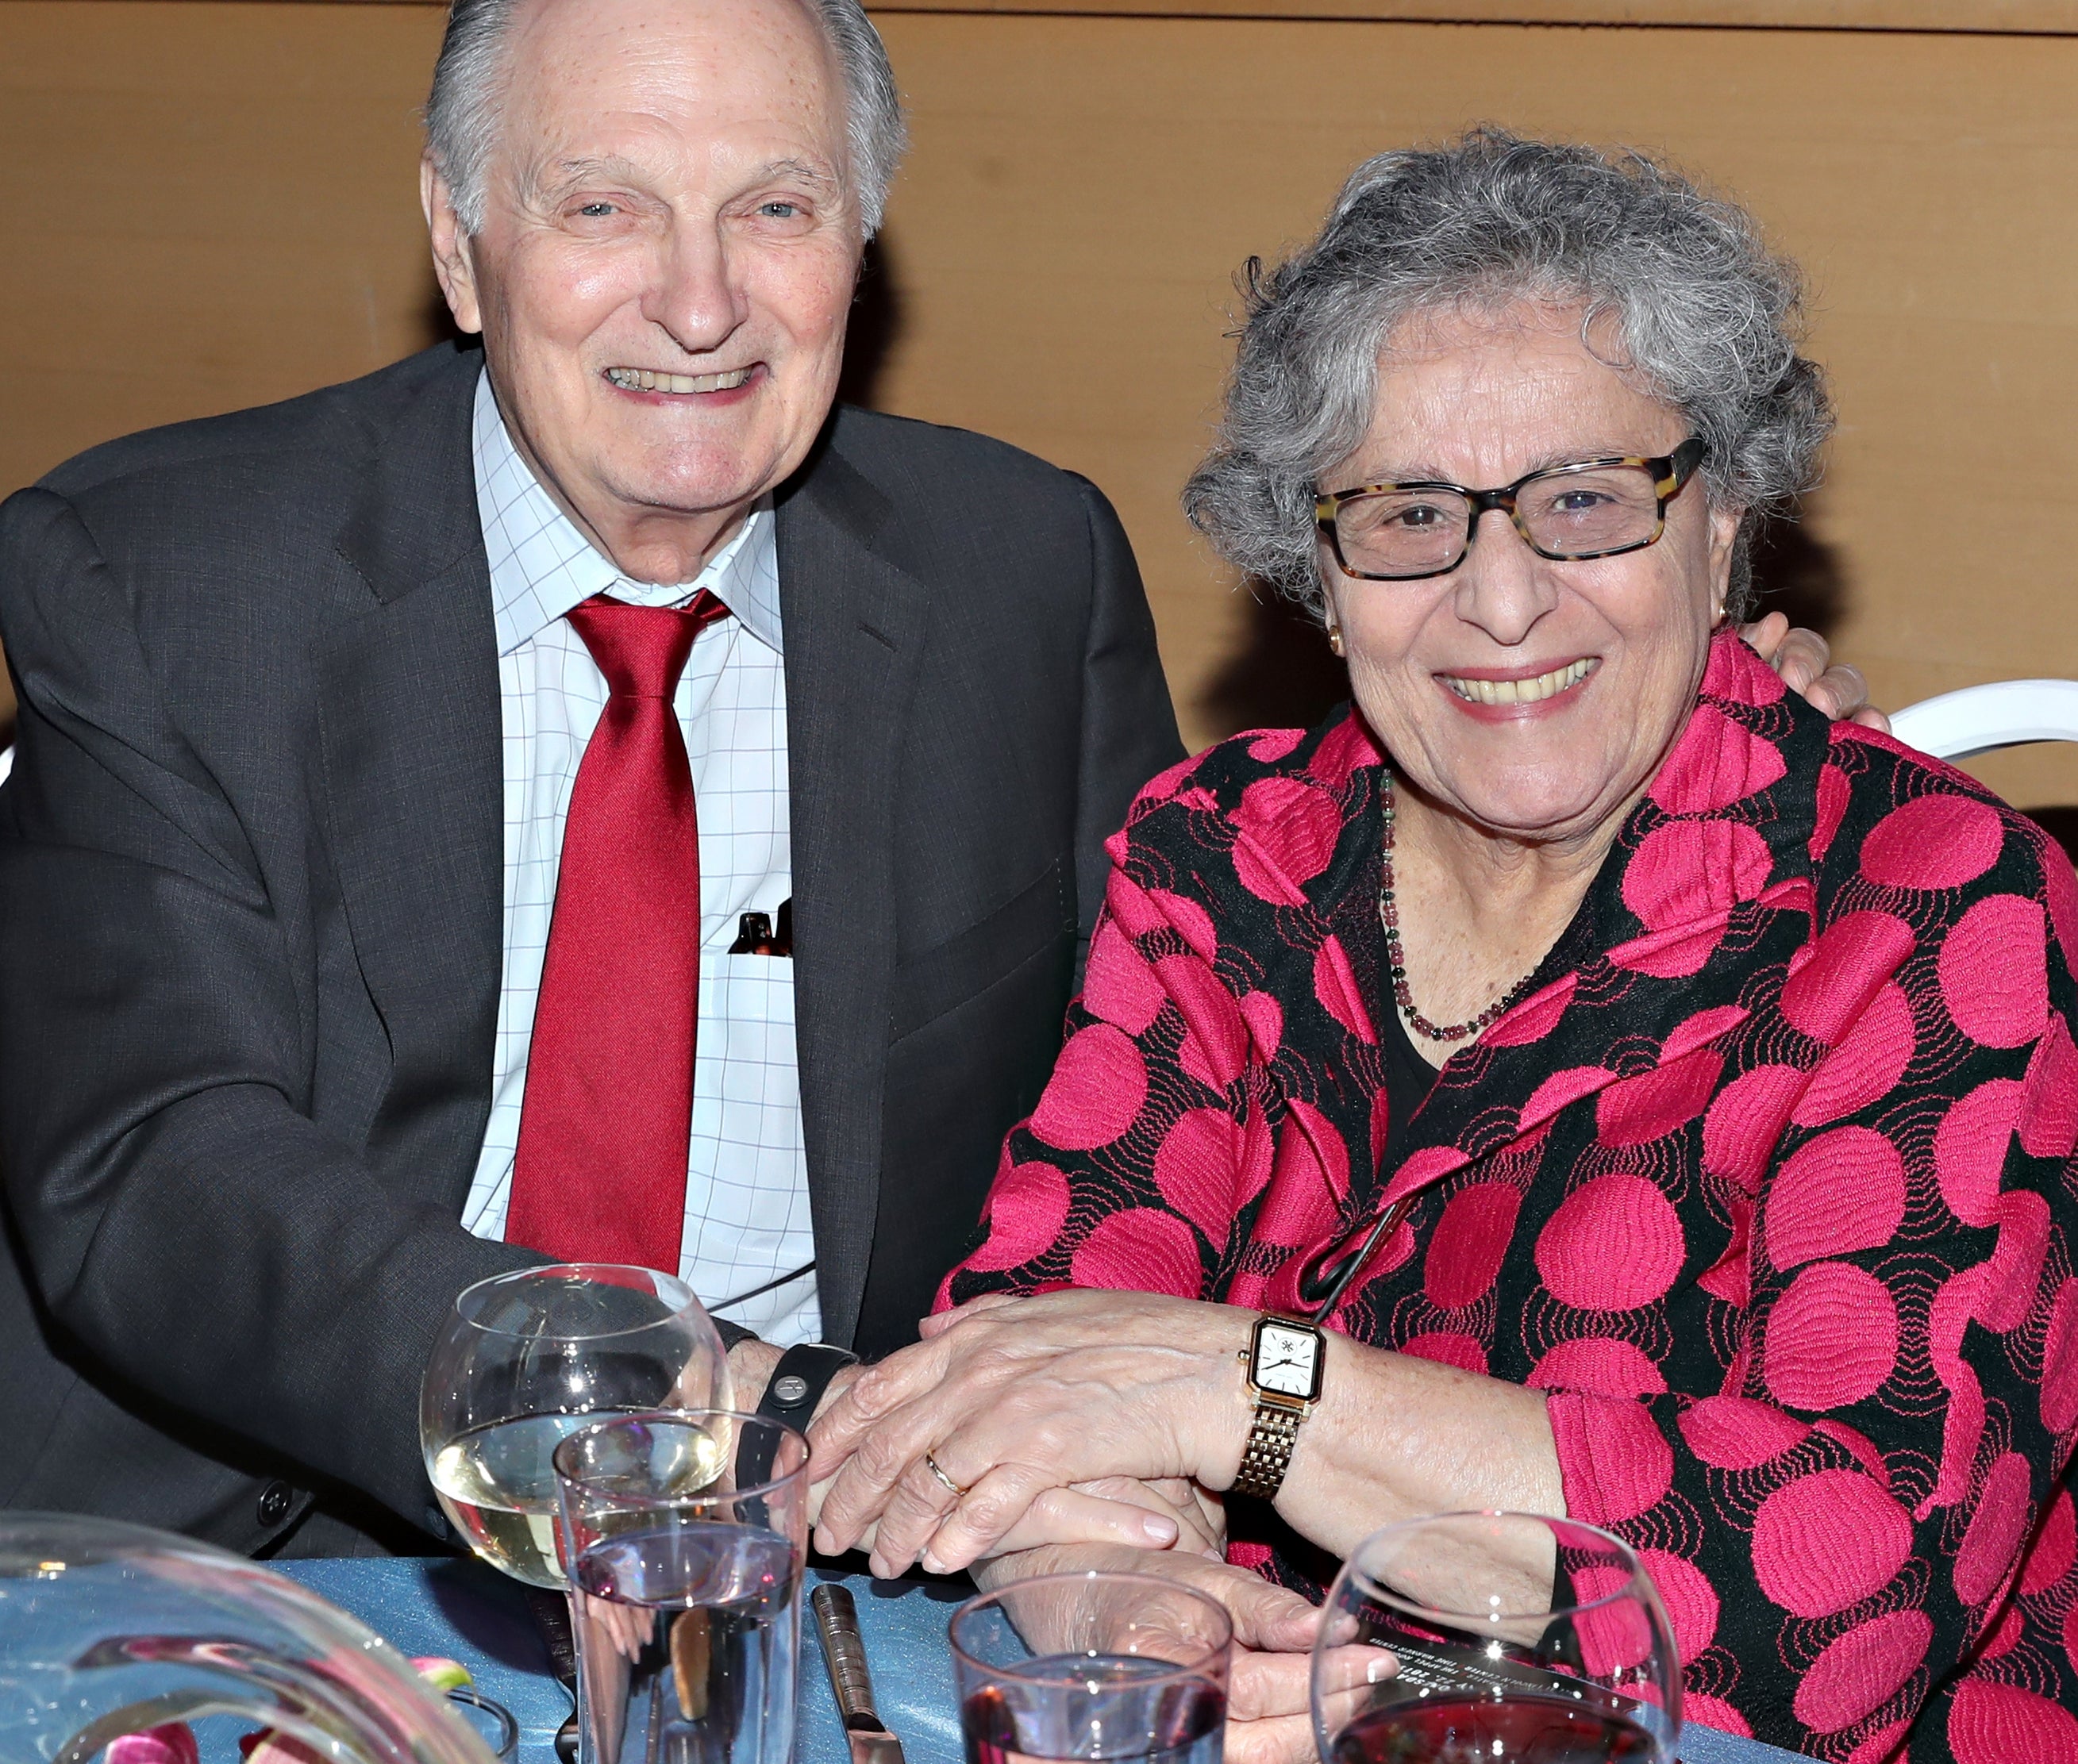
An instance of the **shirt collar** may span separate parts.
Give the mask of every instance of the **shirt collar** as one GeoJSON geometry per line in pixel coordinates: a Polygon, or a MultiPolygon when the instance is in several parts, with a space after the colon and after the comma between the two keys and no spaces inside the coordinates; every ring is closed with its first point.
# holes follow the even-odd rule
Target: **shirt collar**
{"type": "Polygon", "coordinates": [[[640,605],[680,605],[703,589],[715,594],[753,636],[776,653],[783,653],[774,515],[768,498],[760,500],[737,532],[688,584],[661,585],[632,582],[594,548],[542,487],[513,442],[500,415],[487,370],[480,377],[475,394],[473,450],[476,494],[489,567],[499,653],[509,655],[591,595],[605,591],[640,605]]]}

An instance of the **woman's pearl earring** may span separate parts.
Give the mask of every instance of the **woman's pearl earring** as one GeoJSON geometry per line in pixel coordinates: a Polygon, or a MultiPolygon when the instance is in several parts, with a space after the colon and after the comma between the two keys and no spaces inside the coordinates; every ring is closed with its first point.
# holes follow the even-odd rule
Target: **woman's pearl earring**
{"type": "Polygon", "coordinates": [[[1329,645],[1333,653],[1338,657],[1343,657],[1346,652],[1344,639],[1339,624],[1331,622],[1326,627],[1326,632],[1329,645]]]}

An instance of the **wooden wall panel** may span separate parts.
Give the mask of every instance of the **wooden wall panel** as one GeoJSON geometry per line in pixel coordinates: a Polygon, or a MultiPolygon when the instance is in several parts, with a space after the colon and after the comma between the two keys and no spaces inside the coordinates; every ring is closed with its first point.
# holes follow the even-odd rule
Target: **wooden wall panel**
{"type": "Polygon", "coordinates": [[[878,12],[1072,15],[1174,18],[1250,18],[1283,22],[1311,19],[1470,23],[1626,25],[1684,27],[1721,27],[1791,30],[1856,30],[2067,34],[2078,31],[2078,0],[898,0],[874,7],[878,12]]]}
{"type": "Polygon", "coordinates": [[[14,191],[0,229],[0,484],[10,488],[81,447],[131,428],[267,399],[366,371],[423,344],[433,294],[415,197],[419,105],[440,32],[440,14],[426,6],[51,3],[52,0],[0,0],[0,149],[14,191]]]}
{"type": "MultiPolygon", "coordinates": [[[[2051,35],[2078,33],[2078,0],[870,0],[874,12],[1067,15],[1169,18],[1250,18],[1285,22],[1308,19],[1475,23],[1626,25],[1678,27],[1727,27],[1797,30],[1860,30],[2051,35]]],[[[424,4],[427,0],[376,0],[378,4],[424,4]]]]}
{"type": "MultiPolygon", "coordinates": [[[[916,149],[896,195],[867,323],[884,345],[871,389],[887,407],[987,429],[1091,474],[1120,504],[1147,571],[1181,711],[1196,740],[1320,690],[1318,660],[1275,619],[1250,608],[1187,532],[1174,500],[1216,407],[1235,265],[1308,233],[1343,172],[1363,153],[1484,119],[1666,150],[1748,201],[1813,274],[1817,351],[1834,373],[1845,424],[1792,573],[1890,704],[1984,678],[2078,672],[2078,630],[2068,590],[2078,510],[2078,37],[1799,30],[1638,29],[899,10],[881,20],[915,113],[916,149]]],[[[414,120],[440,22],[432,7],[158,0],[0,0],[0,136],[19,192],[0,225],[0,487],[23,482],[84,444],[148,423],[289,393],[390,360],[432,332],[413,185],[414,120]]],[[[1984,774],[2022,803],[2078,803],[2078,749],[2039,749],[1986,761],[1984,774]]]]}

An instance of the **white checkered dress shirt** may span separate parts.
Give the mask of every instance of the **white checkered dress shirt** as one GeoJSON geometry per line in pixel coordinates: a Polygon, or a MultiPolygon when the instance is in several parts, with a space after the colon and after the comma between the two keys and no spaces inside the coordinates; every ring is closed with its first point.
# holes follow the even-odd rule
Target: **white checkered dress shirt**
{"type": "Polygon", "coordinates": [[[701,588],[712,591],[734,614],[699,633],[674,698],[694,779],[699,838],[702,915],[697,1052],[680,1274],[718,1314],[782,1346],[818,1337],[820,1316],[813,1273],[732,1307],[724,1302],[812,1262],[814,1253],[800,1118],[791,960],[726,953],[746,910],[772,915],[791,892],[786,702],[774,516],[760,508],[691,584],[661,587],[626,580],[586,540],[538,483],[507,434],[486,374],[478,383],[473,427],[475,482],[494,604],[502,688],[504,856],[503,968],[490,1120],[462,1223],[479,1237],[504,1234],[532,1029],[553,903],[565,818],[578,763],[608,696],[603,676],[564,615],[596,592],[649,606],[684,604],[701,588]]]}

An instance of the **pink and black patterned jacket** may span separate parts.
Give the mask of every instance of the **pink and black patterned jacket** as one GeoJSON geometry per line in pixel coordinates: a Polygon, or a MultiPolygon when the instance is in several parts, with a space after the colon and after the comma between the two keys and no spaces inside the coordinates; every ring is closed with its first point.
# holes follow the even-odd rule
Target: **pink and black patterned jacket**
{"type": "MultiPolygon", "coordinates": [[[[1152,782],[1115,840],[1108,903],[1058,1068],[1035,1112],[1008,1141],[978,1248],[949,1280],[941,1303],[1070,1282],[1291,1308],[1302,1264],[1397,1201],[1411,1210],[1329,1322],[1354,1338],[1546,1390],[1570,1515],[1613,1528],[1642,1550],[1678,1631],[1692,1720],[1837,1760],[2078,1761],[2078,1537],[2063,1475],[2078,1419],[2077,878],[2044,835],[1958,773],[1862,728],[1826,724],[1733,638],[1713,645],[1698,708],[1528,996],[1446,1066],[1383,1170],[1387,1099],[1374,1014],[1389,1008],[1376,912],[1382,766],[1361,719],[1235,737],[1152,782]]],[[[1294,1578],[1260,1544],[1234,1558],[1294,1578]]]]}

